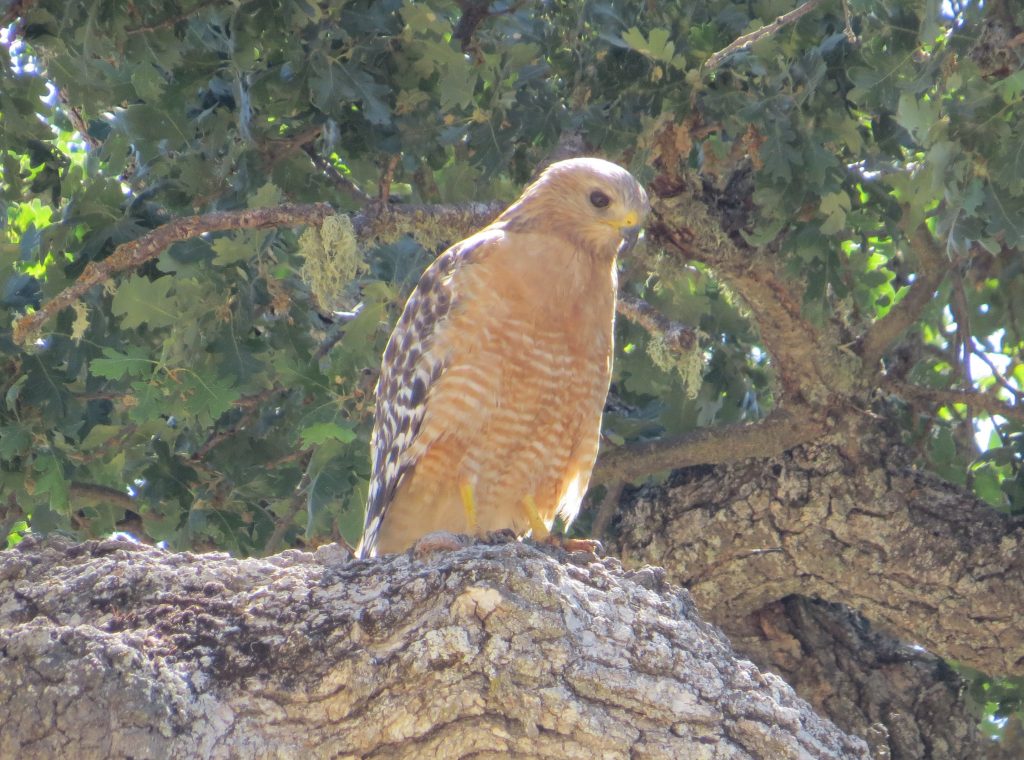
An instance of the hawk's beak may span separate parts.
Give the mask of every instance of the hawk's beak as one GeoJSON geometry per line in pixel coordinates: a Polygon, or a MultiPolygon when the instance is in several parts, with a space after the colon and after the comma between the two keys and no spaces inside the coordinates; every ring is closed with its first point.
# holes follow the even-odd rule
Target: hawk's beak
{"type": "Polygon", "coordinates": [[[622,236],[623,241],[618,250],[619,255],[625,254],[632,250],[636,244],[642,227],[638,224],[630,226],[620,227],[619,230],[622,236]]]}

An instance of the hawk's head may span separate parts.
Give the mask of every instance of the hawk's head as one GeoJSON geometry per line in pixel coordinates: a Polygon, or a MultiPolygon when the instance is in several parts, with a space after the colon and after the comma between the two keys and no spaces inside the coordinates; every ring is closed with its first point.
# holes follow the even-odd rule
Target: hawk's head
{"type": "Polygon", "coordinates": [[[627,251],[635,244],[649,206],[646,192],[628,171],[611,162],[596,158],[574,158],[550,164],[514,204],[498,218],[510,229],[524,229],[548,231],[568,237],[583,247],[600,255],[613,255],[627,251]]]}

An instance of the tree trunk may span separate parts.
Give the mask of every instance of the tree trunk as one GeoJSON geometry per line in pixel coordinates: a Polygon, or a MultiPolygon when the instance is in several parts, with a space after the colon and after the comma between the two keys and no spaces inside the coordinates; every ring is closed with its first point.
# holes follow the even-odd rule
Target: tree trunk
{"type": "Polygon", "coordinates": [[[701,612],[724,629],[739,651],[763,667],[780,673],[820,711],[846,730],[870,738],[896,758],[972,758],[1003,751],[982,736],[965,704],[962,680],[928,651],[987,672],[1017,674],[1024,672],[1024,629],[1020,627],[1019,600],[1024,589],[1024,557],[1021,526],[935,476],[910,466],[907,453],[875,437],[860,437],[843,431],[771,458],[725,465],[692,467],[676,472],[663,487],[645,487],[626,500],[612,524],[610,544],[629,566],[650,563],[664,566],[671,580],[690,589],[701,612]],[[812,599],[848,604],[857,614],[812,599]],[[888,738],[872,733],[879,722],[887,728],[888,738]]]}
{"type": "Polygon", "coordinates": [[[698,619],[688,593],[667,584],[660,569],[623,570],[618,562],[520,544],[476,545],[454,552],[354,561],[334,545],[310,554],[292,550],[268,559],[235,560],[221,554],[175,554],[118,540],[75,544],[31,538],[0,557],[0,756],[21,758],[336,757],[768,758],[868,758],[867,746],[814,714],[781,680],[737,659],[721,633],[698,619]]]}

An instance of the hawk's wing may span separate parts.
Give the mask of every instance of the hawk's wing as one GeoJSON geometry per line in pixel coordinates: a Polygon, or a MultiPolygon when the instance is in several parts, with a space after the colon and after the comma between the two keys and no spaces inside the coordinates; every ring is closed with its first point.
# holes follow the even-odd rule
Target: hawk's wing
{"type": "Polygon", "coordinates": [[[404,476],[417,462],[405,455],[419,433],[430,389],[446,369],[448,357],[434,347],[434,338],[458,300],[457,277],[459,270],[482,257],[500,238],[500,233],[486,229],[446,249],[424,272],[408,300],[385,349],[380,376],[377,383],[374,428],[371,440],[372,471],[362,538],[356,556],[369,557],[375,548],[379,532],[388,508],[404,476]]]}

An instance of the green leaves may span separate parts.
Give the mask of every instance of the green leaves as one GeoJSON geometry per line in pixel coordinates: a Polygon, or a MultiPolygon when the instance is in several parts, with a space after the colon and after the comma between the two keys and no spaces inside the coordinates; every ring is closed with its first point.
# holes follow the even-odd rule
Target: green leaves
{"type": "Polygon", "coordinates": [[[302,444],[306,447],[321,444],[329,440],[334,440],[343,443],[350,443],[355,440],[356,434],[351,427],[347,427],[331,422],[323,422],[307,426],[301,433],[302,444]]]}
{"type": "Polygon", "coordinates": [[[95,358],[90,363],[90,373],[96,376],[113,380],[118,380],[126,376],[141,377],[151,372],[155,364],[146,349],[138,346],[129,346],[125,352],[121,352],[109,347],[102,348],[102,352],[105,358],[95,358]]]}
{"type": "Polygon", "coordinates": [[[384,100],[390,91],[387,87],[374,81],[371,75],[347,64],[334,61],[325,61],[313,66],[313,73],[309,80],[313,104],[326,113],[339,118],[343,118],[343,112],[354,103],[360,105],[360,111],[371,125],[388,125],[391,120],[390,108],[384,100]]]}
{"type": "MultiPolygon", "coordinates": [[[[361,204],[346,181],[373,196],[393,158],[392,202],[463,202],[515,196],[539,164],[564,144],[625,161],[646,181],[672,175],[700,184],[753,252],[751,266],[779,265],[807,317],[854,339],[898,304],[920,271],[908,233],[926,224],[964,271],[965,326],[1008,362],[1021,348],[1013,323],[1024,291],[1016,248],[1024,242],[1024,77],[1017,71],[986,78],[968,54],[980,28],[971,18],[955,26],[932,4],[850,6],[859,42],[845,40],[842,14],[828,4],[707,71],[698,65],[740,35],[771,22],[784,6],[648,4],[507,4],[467,32],[456,4],[390,1],[346,5],[339,16],[311,3],[204,6],[163,27],[173,9],[145,0],[133,12],[40,0],[23,12],[40,34],[30,42],[38,77],[0,65],[0,212],[0,301],[10,320],[71,285],[84,268],[173,218],[214,211],[327,200],[344,214],[361,204]],[[93,143],[86,148],[74,130],[84,124],[93,143]],[[62,96],[46,99],[48,81],[62,96]]],[[[10,380],[0,379],[0,471],[42,525],[70,527],[60,483],[80,481],[133,490],[148,533],[184,547],[195,541],[255,552],[292,508],[294,490],[306,473],[314,481],[305,515],[286,531],[292,542],[355,531],[367,481],[374,371],[402,300],[433,255],[407,238],[375,249],[336,218],[321,229],[225,230],[180,242],[79,300],[88,327],[68,308],[31,352],[17,353],[10,380]],[[334,326],[320,317],[359,304],[359,316],[334,326]]],[[[620,319],[616,391],[624,406],[608,414],[609,430],[626,441],[757,417],[773,406],[772,365],[742,304],[698,265],[684,268],[649,250],[647,259],[624,262],[623,286],[670,318],[702,330],[700,385],[690,388],[647,332],[620,319]]],[[[952,414],[935,427],[907,423],[927,465],[966,482],[971,461],[952,414]]],[[[973,488],[994,504],[1003,492],[1010,510],[1022,508],[1010,462],[974,464],[973,488]]],[[[952,289],[948,285],[911,331],[935,351],[950,351],[952,289]]],[[[945,391],[958,383],[956,366],[921,365],[912,378],[945,391]]],[[[1010,452],[1015,427],[1002,423],[989,447],[1010,452]]],[[[104,527],[117,517],[96,513],[83,519],[104,527]]]]}
{"type": "Polygon", "coordinates": [[[851,209],[851,202],[849,196],[844,192],[839,191],[824,195],[821,199],[819,210],[827,218],[820,228],[823,235],[831,235],[839,233],[845,227],[848,213],[851,209]]]}
{"type": "Polygon", "coordinates": [[[679,69],[685,68],[685,57],[681,55],[675,55],[675,44],[670,38],[670,30],[663,28],[652,28],[646,36],[636,27],[632,27],[623,33],[622,39],[625,44],[637,52],[656,61],[668,64],[679,69]]]}
{"type": "Polygon", "coordinates": [[[122,328],[127,329],[139,327],[145,323],[151,329],[169,326],[175,322],[178,317],[178,312],[173,300],[168,294],[173,284],[173,277],[165,276],[154,280],[138,277],[123,281],[119,284],[111,305],[112,313],[121,318],[122,328]]]}
{"type": "Polygon", "coordinates": [[[922,144],[928,144],[930,130],[940,124],[939,118],[940,112],[938,104],[929,99],[919,98],[910,92],[903,92],[900,96],[896,112],[896,119],[901,126],[908,130],[915,139],[922,144]]]}

